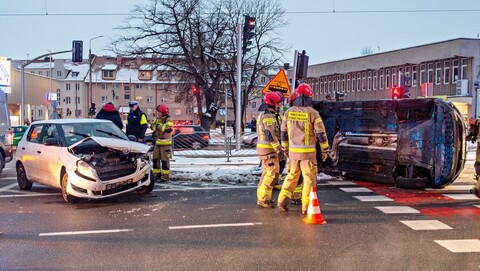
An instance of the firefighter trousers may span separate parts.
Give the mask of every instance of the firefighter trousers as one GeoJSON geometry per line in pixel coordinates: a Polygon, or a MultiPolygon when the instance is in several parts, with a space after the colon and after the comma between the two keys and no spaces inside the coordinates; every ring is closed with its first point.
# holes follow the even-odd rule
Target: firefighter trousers
{"type": "Polygon", "coordinates": [[[259,157],[261,161],[262,167],[262,175],[261,175],[257,190],[257,203],[263,203],[270,202],[272,195],[273,184],[277,181],[279,174],[279,167],[280,169],[278,155],[275,153],[264,156],[259,157]]]}
{"type": "Polygon", "coordinates": [[[168,180],[170,173],[170,166],[171,150],[171,146],[169,145],[155,145],[153,153],[153,162],[154,160],[153,170],[154,176],[158,176],[159,172],[162,180],[168,180]]]}
{"type": "Polygon", "coordinates": [[[292,198],[300,176],[301,174],[303,178],[302,201],[302,212],[306,212],[309,204],[310,198],[310,191],[312,186],[316,186],[316,177],[318,169],[315,161],[305,160],[300,160],[290,159],[288,167],[288,172],[286,177],[283,183],[278,199],[278,205],[286,208],[290,202],[292,198]]]}

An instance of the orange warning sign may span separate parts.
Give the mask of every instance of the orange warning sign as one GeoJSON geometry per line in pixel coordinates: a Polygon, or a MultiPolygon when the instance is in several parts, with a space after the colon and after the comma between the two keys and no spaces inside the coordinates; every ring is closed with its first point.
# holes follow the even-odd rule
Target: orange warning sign
{"type": "Polygon", "coordinates": [[[288,98],[290,94],[290,87],[285,72],[282,68],[271,80],[263,89],[262,92],[264,94],[268,92],[278,91],[282,93],[283,93],[284,97],[288,98]]]}

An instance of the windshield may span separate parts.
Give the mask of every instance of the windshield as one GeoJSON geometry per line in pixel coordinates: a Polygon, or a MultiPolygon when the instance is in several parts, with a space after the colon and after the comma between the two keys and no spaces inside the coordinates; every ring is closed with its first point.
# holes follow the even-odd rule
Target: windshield
{"type": "Polygon", "coordinates": [[[120,139],[129,140],[128,138],[115,124],[106,122],[100,122],[96,123],[92,122],[90,123],[77,123],[61,124],[62,129],[64,134],[67,146],[69,146],[87,137],[94,136],[98,137],[111,138],[116,138],[120,139]]]}

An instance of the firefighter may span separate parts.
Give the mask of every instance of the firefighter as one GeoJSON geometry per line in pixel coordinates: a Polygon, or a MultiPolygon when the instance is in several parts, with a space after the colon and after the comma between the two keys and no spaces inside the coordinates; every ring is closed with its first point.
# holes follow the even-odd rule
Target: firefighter
{"type": "Polygon", "coordinates": [[[154,133],[156,139],[155,144],[153,155],[153,172],[156,178],[162,181],[168,181],[170,173],[170,161],[171,155],[172,135],[172,131],[173,123],[170,117],[169,113],[169,109],[167,105],[164,104],[157,106],[157,117],[154,121],[152,125],[152,129],[154,133]]]}
{"type": "Polygon", "coordinates": [[[282,156],[283,150],[280,143],[280,122],[279,109],[282,105],[283,96],[281,93],[273,92],[269,92],[264,95],[264,102],[267,106],[266,110],[259,114],[257,121],[258,140],[257,143],[257,153],[261,162],[262,172],[257,190],[257,205],[266,208],[273,208],[275,203],[272,200],[272,187],[279,177],[279,157],[282,156]]]}
{"type": "Polygon", "coordinates": [[[318,112],[312,108],[312,98],[313,94],[312,89],[308,84],[300,84],[291,98],[292,106],[285,112],[281,127],[281,137],[282,145],[285,149],[289,160],[287,168],[288,172],[281,189],[278,199],[278,208],[283,211],[287,211],[289,203],[291,199],[300,176],[300,173],[303,177],[302,204],[302,214],[306,213],[310,199],[309,197],[311,186],[316,186],[316,176],[318,171],[316,157],[316,144],[319,144],[322,155],[322,160],[327,161],[329,146],[327,139],[325,128],[322,120],[318,112]]]}

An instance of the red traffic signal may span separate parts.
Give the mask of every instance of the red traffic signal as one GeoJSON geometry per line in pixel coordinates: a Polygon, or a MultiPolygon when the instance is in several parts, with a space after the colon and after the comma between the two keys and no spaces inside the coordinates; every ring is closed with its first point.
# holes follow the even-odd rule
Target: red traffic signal
{"type": "Polygon", "coordinates": [[[192,94],[195,95],[198,93],[198,89],[196,85],[193,85],[191,89],[192,90],[192,94]]]}
{"type": "Polygon", "coordinates": [[[393,86],[392,86],[391,90],[392,100],[397,100],[403,97],[403,88],[399,87],[395,85],[393,86]]]}

